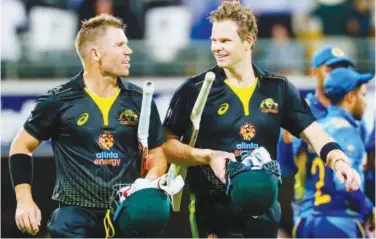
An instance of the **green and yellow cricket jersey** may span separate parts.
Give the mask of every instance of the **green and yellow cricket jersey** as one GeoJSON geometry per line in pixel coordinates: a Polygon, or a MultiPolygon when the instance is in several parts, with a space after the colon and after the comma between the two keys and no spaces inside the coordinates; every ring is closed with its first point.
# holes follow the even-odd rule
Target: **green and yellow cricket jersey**
{"type": "MultiPolygon", "coordinates": [[[[51,138],[53,151],[56,162],[56,170],[57,178],[52,198],[57,201],[66,204],[88,207],[105,208],[109,207],[114,185],[121,183],[132,183],[140,176],[141,162],[141,156],[138,149],[137,132],[142,99],[142,89],[118,77],[119,90],[114,96],[105,98],[96,96],[85,87],[82,72],[68,82],[51,90],[45,95],[39,97],[31,114],[24,125],[26,131],[39,140],[47,140],[51,138]]],[[[165,142],[160,119],[155,103],[153,102],[151,112],[148,144],[150,149],[156,148],[165,142]]]]}
{"type": "MultiPolygon", "coordinates": [[[[253,65],[257,80],[254,85],[247,89],[237,88],[228,83],[225,77],[224,70],[217,66],[209,70],[215,73],[216,77],[209,94],[202,116],[196,147],[231,152],[238,156],[245,150],[252,151],[262,146],[268,150],[272,158],[276,159],[276,150],[281,126],[298,137],[301,132],[315,120],[308,106],[297,90],[286,78],[264,71],[253,65]]],[[[190,120],[190,114],[204,80],[206,72],[188,79],[175,93],[171,101],[164,123],[164,127],[174,134],[182,138],[183,142],[188,143],[192,130],[192,124],[190,120]]],[[[188,170],[187,179],[192,191],[197,195],[224,194],[224,186],[214,174],[208,165],[191,167],[188,170]]]]}

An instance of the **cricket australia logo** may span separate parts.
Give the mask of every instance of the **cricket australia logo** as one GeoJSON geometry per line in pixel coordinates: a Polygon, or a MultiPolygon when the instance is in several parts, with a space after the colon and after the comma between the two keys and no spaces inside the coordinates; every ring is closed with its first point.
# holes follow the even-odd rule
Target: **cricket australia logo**
{"type": "Polygon", "coordinates": [[[263,100],[260,105],[260,108],[263,113],[272,113],[277,114],[279,112],[278,107],[278,103],[276,103],[272,98],[268,98],[264,100],[263,100]]]}
{"type": "Polygon", "coordinates": [[[132,110],[129,109],[122,111],[119,116],[119,118],[120,124],[125,125],[131,125],[136,126],[138,124],[139,118],[139,116],[132,110]]]}

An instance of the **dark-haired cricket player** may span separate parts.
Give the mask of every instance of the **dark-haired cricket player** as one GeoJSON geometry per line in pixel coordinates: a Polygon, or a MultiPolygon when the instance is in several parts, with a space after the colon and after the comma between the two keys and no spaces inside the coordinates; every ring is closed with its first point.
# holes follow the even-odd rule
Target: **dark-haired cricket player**
{"type": "MultiPolygon", "coordinates": [[[[107,209],[111,208],[111,197],[113,193],[113,186],[120,183],[132,183],[140,177],[141,163],[141,156],[138,148],[137,131],[142,99],[142,90],[134,85],[121,78],[129,75],[131,50],[124,32],[124,26],[121,20],[110,15],[103,14],[83,22],[76,39],[76,49],[82,61],[84,70],[68,82],[51,90],[46,94],[38,98],[35,107],[11,146],[9,163],[12,182],[16,193],[17,205],[15,218],[18,228],[22,231],[34,235],[38,233],[41,221],[41,212],[35,203],[31,192],[32,182],[32,153],[43,140],[51,139],[56,163],[56,181],[52,197],[59,205],[50,218],[48,226],[51,237],[105,237],[103,222],[107,209]]],[[[167,163],[161,146],[165,141],[156,104],[152,103],[149,136],[149,170],[145,178],[152,181],[165,173],[167,163]]],[[[146,231],[148,237],[155,236],[153,232],[146,231]]],[[[154,204],[158,206],[158,199],[154,204]]]]}
{"type": "MultiPolygon", "coordinates": [[[[218,65],[210,69],[216,76],[202,115],[200,130],[195,148],[188,146],[192,125],[189,118],[206,72],[190,78],[174,93],[164,124],[166,129],[167,141],[164,146],[168,162],[189,166],[187,180],[193,194],[190,206],[192,232],[194,237],[212,238],[219,237],[276,237],[280,215],[280,209],[277,200],[262,214],[254,214],[234,203],[236,198],[252,198],[247,195],[232,195],[231,187],[242,187],[246,193],[258,187],[258,196],[267,197],[263,192],[273,192],[269,184],[273,182],[274,192],[279,188],[270,172],[259,170],[254,175],[252,171],[240,173],[230,181],[226,174],[226,166],[236,160],[240,161],[238,156],[244,151],[252,151],[263,146],[268,151],[272,159],[276,159],[276,148],[281,126],[294,135],[303,138],[312,145],[316,152],[320,154],[327,165],[335,171],[342,183],[346,177],[346,187],[349,191],[358,189],[360,184],[359,175],[349,164],[346,156],[337,144],[322,129],[316,122],[307,104],[300,96],[298,91],[286,78],[269,73],[252,64],[251,51],[256,42],[257,30],[256,20],[251,10],[241,4],[225,2],[209,15],[213,24],[211,38],[211,49],[218,65]],[[236,177],[244,176],[247,172],[249,180],[242,182],[238,180],[234,186],[236,177]]],[[[243,165],[237,165],[243,171],[243,165]]]]}

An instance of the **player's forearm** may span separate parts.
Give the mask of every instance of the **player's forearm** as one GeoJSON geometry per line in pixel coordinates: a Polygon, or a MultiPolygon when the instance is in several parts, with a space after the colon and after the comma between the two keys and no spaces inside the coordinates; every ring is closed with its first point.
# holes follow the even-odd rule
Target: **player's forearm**
{"type": "Polygon", "coordinates": [[[150,152],[149,153],[147,161],[147,166],[148,172],[146,176],[144,177],[150,180],[154,180],[158,178],[164,174],[166,172],[167,168],[167,160],[162,147],[159,147],[148,151],[150,152]]]}
{"type": "Polygon", "coordinates": [[[194,148],[190,146],[179,141],[180,140],[170,138],[164,145],[164,150],[166,154],[167,160],[169,163],[173,163],[179,165],[192,166],[208,164],[209,162],[209,155],[212,150],[206,149],[202,149],[194,148]]]}
{"type": "Polygon", "coordinates": [[[16,198],[17,202],[21,200],[27,200],[32,199],[31,185],[30,184],[22,183],[24,184],[19,184],[15,186],[14,191],[15,189],[16,198]]]}
{"type": "Polygon", "coordinates": [[[320,154],[322,147],[326,144],[330,142],[334,142],[333,138],[328,135],[322,128],[318,123],[315,122],[310,125],[303,131],[301,136],[306,142],[312,146],[316,153],[320,154]]]}
{"type": "MultiPolygon", "coordinates": [[[[314,122],[309,126],[302,132],[301,137],[309,144],[310,144],[317,154],[320,155],[320,153],[324,146],[329,143],[334,142],[333,138],[328,135],[322,128],[318,123],[314,122]]],[[[329,167],[331,167],[334,171],[337,160],[341,159],[350,165],[350,164],[347,159],[347,157],[343,151],[338,149],[335,149],[328,152],[326,159],[323,159],[329,167]]]]}

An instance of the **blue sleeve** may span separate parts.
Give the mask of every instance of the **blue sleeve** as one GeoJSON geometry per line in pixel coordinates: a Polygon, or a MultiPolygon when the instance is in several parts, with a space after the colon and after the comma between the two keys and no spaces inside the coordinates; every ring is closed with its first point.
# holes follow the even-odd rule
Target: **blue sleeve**
{"type": "Polygon", "coordinates": [[[360,136],[359,131],[355,130],[356,129],[351,127],[347,127],[334,131],[331,135],[335,141],[339,144],[349,159],[351,163],[353,168],[357,169],[361,166],[363,161],[363,157],[365,153],[365,147],[360,136]]]}
{"type": "Polygon", "coordinates": [[[283,141],[282,136],[282,129],[280,134],[277,153],[277,159],[281,167],[281,172],[283,176],[287,176],[296,174],[297,169],[294,162],[293,156],[292,143],[287,143],[283,141]]]}
{"type": "Polygon", "coordinates": [[[375,127],[374,127],[367,141],[366,146],[366,151],[369,152],[374,152],[375,150],[375,127]]]}
{"type": "Polygon", "coordinates": [[[370,215],[373,209],[373,205],[370,199],[367,197],[365,195],[362,191],[358,190],[357,191],[351,192],[347,192],[345,195],[346,201],[348,201],[353,209],[363,215],[366,216],[370,215]]]}
{"type": "MultiPolygon", "coordinates": [[[[337,130],[332,136],[343,149],[345,153],[349,159],[351,163],[353,168],[358,168],[355,166],[361,163],[364,152],[364,148],[362,140],[358,132],[353,129],[355,128],[342,128],[344,129],[337,130]]],[[[363,190],[358,190],[354,192],[347,192],[344,185],[339,183],[338,179],[334,175],[334,181],[338,190],[343,191],[345,195],[345,199],[349,202],[351,207],[356,211],[366,216],[372,212],[373,206],[372,202],[368,198],[362,191],[363,190]]]]}
{"type": "Polygon", "coordinates": [[[359,123],[360,131],[362,140],[365,145],[367,143],[368,135],[368,134],[366,126],[366,122],[363,120],[362,119],[359,123]]]}

